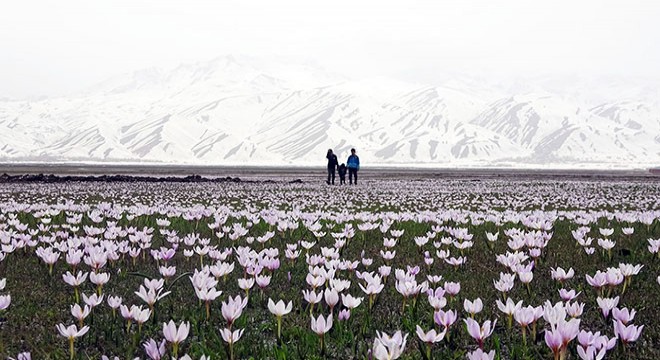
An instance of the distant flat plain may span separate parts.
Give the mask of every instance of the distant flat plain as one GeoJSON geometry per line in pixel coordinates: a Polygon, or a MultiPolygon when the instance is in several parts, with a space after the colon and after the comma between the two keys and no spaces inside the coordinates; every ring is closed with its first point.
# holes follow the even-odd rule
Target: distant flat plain
{"type": "MultiPolygon", "coordinates": [[[[325,167],[284,167],[224,166],[160,165],[149,164],[145,165],[103,164],[21,164],[13,163],[11,164],[0,164],[0,174],[16,175],[31,174],[51,174],[61,176],[73,175],[84,176],[117,175],[163,177],[183,177],[191,175],[197,175],[208,178],[229,177],[245,180],[258,180],[289,181],[299,179],[303,181],[324,181],[326,174],[325,167]]],[[[655,181],[660,180],[660,176],[647,170],[588,170],[572,169],[568,170],[536,169],[515,169],[481,168],[460,169],[438,168],[364,167],[359,172],[360,180],[385,179],[407,179],[458,178],[475,178],[546,179],[552,178],[596,180],[620,180],[631,179],[655,181]]]]}

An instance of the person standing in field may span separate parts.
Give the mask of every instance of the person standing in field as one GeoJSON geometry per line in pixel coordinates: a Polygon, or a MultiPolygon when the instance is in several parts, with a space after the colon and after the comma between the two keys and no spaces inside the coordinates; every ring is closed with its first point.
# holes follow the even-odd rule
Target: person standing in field
{"type": "Polygon", "coordinates": [[[340,185],[345,185],[345,179],[347,171],[346,165],[343,163],[338,167],[338,171],[340,180],[340,185]]]}
{"type": "Polygon", "coordinates": [[[333,152],[332,149],[329,149],[326,156],[327,160],[328,160],[327,167],[328,174],[327,183],[329,186],[330,184],[334,185],[335,177],[335,172],[338,166],[338,162],[337,157],[333,152]]]}
{"type": "Polygon", "coordinates": [[[357,174],[360,167],[360,163],[359,158],[356,154],[356,151],[353,147],[351,150],[351,154],[348,158],[347,162],[347,166],[349,175],[349,184],[353,184],[357,185],[357,174]]]}

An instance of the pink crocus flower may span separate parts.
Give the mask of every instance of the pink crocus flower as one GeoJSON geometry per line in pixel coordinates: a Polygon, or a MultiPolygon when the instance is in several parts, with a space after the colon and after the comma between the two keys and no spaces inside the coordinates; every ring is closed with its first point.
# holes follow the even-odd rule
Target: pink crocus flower
{"type": "Polygon", "coordinates": [[[493,282],[495,289],[504,294],[504,295],[512,289],[514,285],[515,275],[513,274],[504,273],[500,273],[500,277],[499,280],[493,280],[493,282]]]}
{"type": "Polygon", "coordinates": [[[162,340],[159,345],[154,339],[150,339],[142,345],[143,346],[147,355],[152,360],[160,360],[162,359],[166,351],[165,345],[167,340],[162,340]]]}
{"type": "Polygon", "coordinates": [[[6,310],[9,306],[11,302],[11,295],[9,294],[7,295],[1,295],[0,298],[0,310],[6,310]]]}
{"type": "Polygon", "coordinates": [[[79,322],[80,327],[83,327],[83,322],[85,318],[89,315],[91,311],[90,307],[86,304],[83,309],[79,304],[73,304],[70,309],[72,316],[76,318],[79,322]]]}
{"type": "Polygon", "coordinates": [[[584,305],[584,303],[573,302],[575,303],[566,303],[565,308],[568,315],[573,318],[577,318],[581,316],[583,312],[585,303],[584,305]]]}
{"type": "Polygon", "coordinates": [[[105,296],[106,295],[100,295],[100,296],[96,293],[93,294],[89,296],[83,293],[82,295],[83,301],[86,304],[93,310],[94,308],[102,303],[105,296]]]}
{"type": "Polygon", "coordinates": [[[513,315],[516,311],[522,307],[522,301],[515,303],[511,298],[507,298],[506,303],[502,303],[499,299],[496,302],[498,309],[507,315],[507,328],[509,329],[511,328],[513,315]]]}
{"type": "Polygon", "coordinates": [[[113,313],[122,303],[122,298],[118,296],[108,296],[107,301],[108,305],[113,309],[113,313]]]}
{"type": "Polygon", "coordinates": [[[599,290],[604,286],[608,284],[607,278],[606,274],[600,271],[597,271],[595,275],[592,277],[587,274],[585,277],[588,284],[597,290],[599,290]]]}
{"type": "Polygon", "coordinates": [[[607,318],[609,315],[611,310],[615,308],[618,305],[619,301],[619,296],[618,296],[614,298],[603,298],[599,297],[597,298],[597,302],[601,310],[604,317],[607,318]]]}
{"type": "Polygon", "coordinates": [[[220,332],[223,339],[223,340],[229,344],[232,344],[237,341],[242,337],[244,330],[245,329],[239,329],[232,331],[226,328],[224,328],[220,330],[220,332]]]}
{"type": "Polygon", "coordinates": [[[552,279],[558,281],[562,283],[570,279],[574,276],[575,272],[571,267],[567,271],[560,267],[558,267],[554,269],[551,269],[551,275],[552,279]]]}
{"type": "Polygon", "coordinates": [[[377,336],[374,341],[372,352],[373,356],[378,360],[390,360],[399,359],[405,348],[408,334],[402,335],[401,331],[396,331],[390,338],[389,334],[377,332],[377,336]]]}
{"type": "Polygon", "coordinates": [[[551,323],[551,329],[545,331],[545,340],[547,345],[553,352],[555,359],[564,359],[566,354],[568,344],[578,336],[580,321],[579,319],[572,319],[568,321],[562,318],[555,323],[551,323]]]}
{"type": "Polygon", "coordinates": [[[254,286],[255,280],[254,278],[241,278],[237,280],[238,282],[239,287],[246,292],[246,296],[249,296],[249,290],[254,286]]]}
{"type": "Polygon", "coordinates": [[[565,320],[560,321],[556,326],[560,333],[562,337],[563,347],[565,351],[569,342],[576,338],[579,332],[579,327],[581,320],[579,319],[571,319],[567,321],[565,320]]]}
{"type": "Polygon", "coordinates": [[[580,292],[576,293],[576,291],[572,289],[571,290],[563,289],[563,288],[559,290],[559,294],[562,300],[566,302],[572,301],[573,300],[582,293],[580,292]]]}
{"type": "Polygon", "coordinates": [[[312,317],[311,322],[311,328],[317,335],[322,336],[332,328],[333,324],[333,320],[332,315],[328,315],[327,319],[320,314],[317,318],[312,317]]]}
{"type": "Polygon", "coordinates": [[[10,360],[31,360],[31,353],[29,352],[21,352],[23,353],[19,353],[15,359],[11,357],[7,358],[10,360]]]}
{"type": "Polygon", "coordinates": [[[100,295],[102,287],[107,283],[108,283],[110,279],[110,275],[107,273],[101,273],[91,272],[89,276],[90,280],[93,284],[97,285],[97,287],[99,295],[100,295]]]}
{"type": "Polygon", "coordinates": [[[619,339],[625,344],[636,341],[639,337],[645,325],[639,326],[632,325],[627,325],[627,326],[620,321],[616,320],[613,320],[615,336],[619,339]]]}
{"type": "Polygon", "coordinates": [[[461,288],[461,284],[457,282],[445,282],[444,287],[445,292],[451,297],[455,296],[460,292],[461,288]]]}
{"type": "Polygon", "coordinates": [[[69,342],[70,355],[70,359],[74,359],[74,342],[75,338],[80,337],[87,333],[90,327],[84,325],[79,331],[75,325],[71,325],[68,327],[66,327],[62,324],[57,324],[56,327],[61,336],[66,337],[69,342]]]}
{"type": "Polygon", "coordinates": [[[181,323],[178,328],[174,322],[171,319],[169,323],[163,323],[163,334],[166,340],[173,345],[173,354],[176,359],[178,352],[178,345],[186,339],[189,333],[190,327],[190,323],[186,322],[181,323]]]}
{"type": "Polygon", "coordinates": [[[578,346],[577,351],[579,357],[583,360],[599,360],[603,359],[606,353],[607,349],[605,348],[597,349],[593,346],[589,346],[585,348],[578,346]]]}
{"type": "Polygon", "coordinates": [[[457,312],[453,310],[443,311],[444,310],[440,310],[434,313],[434,320],[436,324],[441,325],[446,329],[452,325],[453,324],[454,324],[457,319],[457,312]]]}
{"type": "Polygon", "coordinates": [[[625,325],[626,325],[633,320],[636,314],[636,312],[634,309],[630,310],[628,308],[618,309],[620,308],[615,308],[613,309],[612,310],[612,315],[615,320],[619,321],[625,325]]]}
{"type": "Polygon", "coordinates": [[[527,330],[528,326],[534,323],[537,319],[536,315],[537,313],[536,308],[531,306],[526,307],[520,307],[516,309],[513,316],[515,320],[522,328],[523,343],[526,345],[527,334],[527,330]]]}
{"type": "Polygon", "coordinates": [[[463,320],[466,324],[469,335],[474,338],[478,342],[479,348],[483,349],[483,343],[485,339],[489,337],[492,333],[495,327],[496,321],[491,324],[490,320],[485,321],[481,327],[478,322],[471,318],[463,320]]]}
{"type": "Polygon", "coordinates": [[[228,298],[227,302],[222,302],[221,311],[223,317],[227,322],[230,330],[233,322],[241,316],[243,310],[247,305],[248,297],[242,299],[240,295],[238,295],[234,298],[228,298]]]}
{"type": "Polygon", "coordinates": [[[337,304],[339,301],[339,293],[335,290],[331,288],[326,288],[323,294],[324,294],[324,299],[326,303],[330,308],[331,313],[333,312],[334,308],[337,304]]]}
{"type": "Polygon", "coordinates": [[[220,330],[221,335],[224,341],[228,343],[230,351],[230,360],[233,360],[234,358],[233,346],[234,342],[238,341],[242,336],[244,331],[244,329],[237,330],[231,331],[233,330],[225,328],[220,330]]]}
{"type": "Polygon", "coordinates": [[[437,333],[435,329],[433,329],[427,332],[424,332],[422,328],[418,325],[416,327],[416,333],[419,338],[421,341],[426,343],[431,344],[442,341],[443,340],[446,333],[446,330],[441,331],[443,332],[437,333]]]}
{"type": "Polygon", "coordinates": [[[160,266],[159,269],[160,274],[165,278],[168,278],[173,277],[176,273],[176,267],[174,266],[160,266]]]}
{"type": "Polygon", "coordinates": [[[483,304],[482,299],[478,298],[473,301],[471,301],[467,299],[464,300],[464,307],[465,311],[469,313],[470,317],[474,317],[474,315],[482,311],[483,309],[483,304]]]}
{"type": "Polygon", "coordinates": [[[70,272],[68,270],[67,273],[63,275],[63,280],[68,284],[74,287],[77,287],[84,283],[87,278],[88,274],[87,272],[77,272],[75,276],[70,272]]]}
{"type": "Polygon", "coordinates": [[[263,290],[265,288],[269,285],[271,280],[271,276],[269,275],[258,275],[255,277],[255,281],[258,287],[263,290]]]}
{"type": "Polygon", "coordinates": [[[363,299],[362,297],[353,297],[352,295],[348,294],[342,294],[341,296],[342,300],[342,304],[349,309],[353,309],[357,307],[362,303],[363,299]]]}
{"type": "Polygon", "coordinates": [[[611,350],[616,345],[617,337],[609,338],[605,335],[601,335],[600,332],[592,332],[583,330],[578,333],[577,340],[579,344],[577,348],[582,347],[585,353],[588,347],[594,347],[596,351],[603,348],[607,351],[611,350]]]}
{"type": "Polygon", "coordinates": [[[333,318],[332,314],[328,315],[325,319],[321,313],[317,318],[311,317],[311,327],[312,331],[316,333],[319,336],[321,349],[321,353],[324,353],[325,346],[324,341],[324,335],[332,328],[333,324],[333,318]]]}
{"type": "Polygon", "coordinates": [[[446,334],[446,329],[439,333],[438,334],[434,328],[427,332],[424,332],[422,328],[418,324],[416,327],[416,333],[418,337],[422,342],[426,343],[426,356],[429,360],[431,357],[431,347],[434,343],[439,342],[443,340],[446,334]]]}
{"type": "Polygon", "coordinates": [[[149,305],[150,309],[153,309],[154,304],[158,301],[171,293],[170,291],[162,292],[162,288],[157,291],[153,288],[149,288],[148,291],[144,286],[140,285],[139,291],[135,292],[136,295],[149,305]]]}
{"type": "Polygon", "coordinates": [[[281,334],[281,325],[282,317],[287,314],[291,312],[292,308],[292,303],[290,300],[288,304],[283,303],[285,301],[280,300],[276,303],[271,299],[269,297],[268,304],[268,308],[271,313],[276,316],[277,320],[278,329],[277,330],[277,337],[279,341],[281,334]]]}
{"type": "Polygon", "coordinates": [[[529,284],[533,279],[534,275],[533,276],[533,272],[529,271],[521,271],[523,272],[518,272],[518,277],[521,282],[525,284],[529,284]]]}
{"type": "Polygon", "coordinates": [[[546,344],[552,351],[554,355],[554,359],[557,360],[559,359],[560,355],[563,345],[562,341],[562,337],[559,331],[557,329],[553,330],[546,330],[544,337],[546,344]]]}
{"type": "Polygon", "coordinates": [[[467,354],[467,356],[468,360],[494,360],[495,356],[495,351],[493,350],[487,353],[481,349],[479,349],[467,354]]]}

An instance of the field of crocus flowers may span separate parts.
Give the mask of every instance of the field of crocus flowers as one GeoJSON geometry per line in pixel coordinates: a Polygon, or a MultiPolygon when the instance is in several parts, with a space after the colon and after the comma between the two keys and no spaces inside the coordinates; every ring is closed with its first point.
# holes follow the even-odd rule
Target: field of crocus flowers
{"type": "Polygon", "coordinates": [[[0,357],[19,359],[515,359],[660,359],[660,182],[649,179],[480,179],[385,179],[366,181],[354,187],[304,183],[29,183],[0,184],[0,357]]]}

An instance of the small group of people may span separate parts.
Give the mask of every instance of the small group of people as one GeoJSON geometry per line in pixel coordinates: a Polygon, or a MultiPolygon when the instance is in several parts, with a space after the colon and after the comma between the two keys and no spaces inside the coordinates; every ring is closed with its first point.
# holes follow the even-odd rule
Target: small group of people
{"type": "Polygon", "coordinates": [[[351,150],[351,154],[348,158],[345,165],[344,163],[340,164],[338,162],[337,156],[334,154],[332,149],[328,150],[326,157],[328,161],[327,167],[328,173],[327,184],[330,185],[330,184],[334,185],[335,181],[335,172],[339,172],[340,184],[345,184],[345,177],[348,170],[349,177],[349,184],[353,185],[353,184],[357,185],[357,174],[360,167],[359,157],[356,155],[356,151],[353,147],[351,150]]]}

